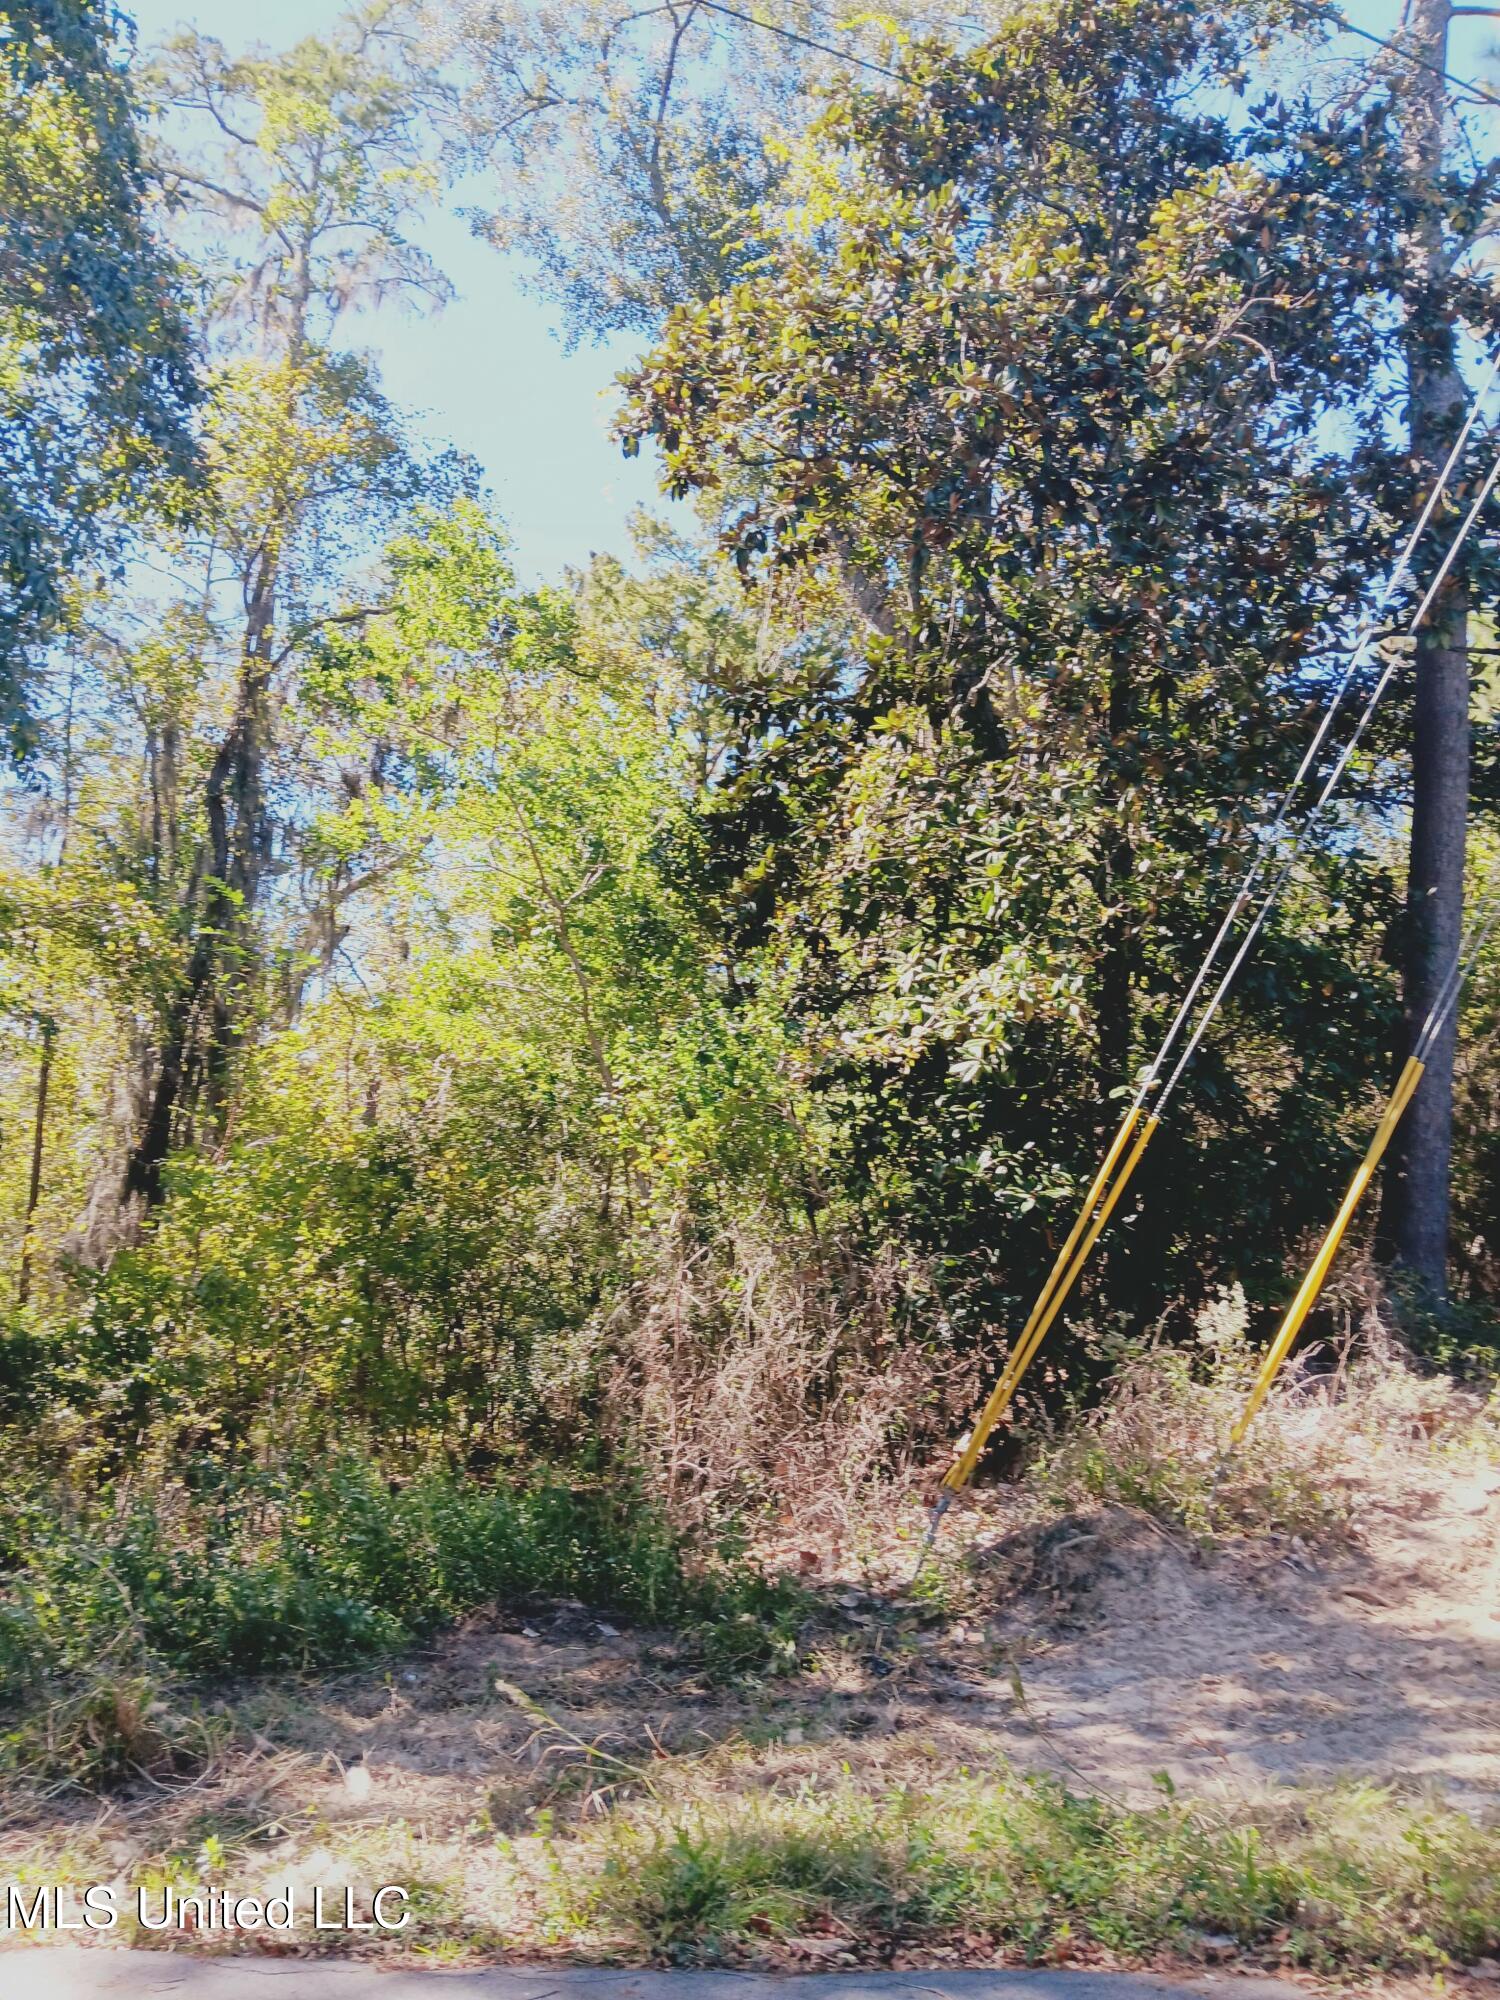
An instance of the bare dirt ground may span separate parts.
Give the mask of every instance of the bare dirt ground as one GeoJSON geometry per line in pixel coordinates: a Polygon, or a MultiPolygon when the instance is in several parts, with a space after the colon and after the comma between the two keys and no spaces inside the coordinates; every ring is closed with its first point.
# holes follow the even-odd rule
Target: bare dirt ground
{"type": "MultiPolygon", "coordinates": [[[[1364,1495],[1355,1547],[1329,1557],[1282,1543],[1239,1543],[1208,1561],[1143,1519],[1108,1515],[1063,1520],[1023,1541],[1014,1555],[978,1559],[1004,1582],[1028,1586],[1000,1626],[1033,1640],[1023,1671],[1028,1710],[1071,1764],[1099,1784],[1135,1793],[1161,1768],[1184,1790],[1356,1774],[1428,1785],[1473,1811],[1500,1803],[1500,1471],[1438,1467],[1392,1496],[1364,1495]]],[[[1000,1715],[995,1723],[1013,1736],[1015,1721],[1000,1715]]]]}

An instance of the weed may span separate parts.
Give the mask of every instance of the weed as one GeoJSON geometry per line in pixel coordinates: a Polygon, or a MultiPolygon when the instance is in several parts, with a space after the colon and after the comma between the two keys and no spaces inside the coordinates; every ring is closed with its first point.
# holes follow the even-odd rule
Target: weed
{"type": "Polygon", "coordinates": [[[235,1476],[204,1467],[165,1494],[128,1501],[112,1511],[64,1499],[44,1508],[31,1498],[0,1513],[0,1540],[11,1552],[11,1572],[0,1584],[0,1693],[22,1711],[21,1721],[0,1739],[0,1756],[11,1768],[40,1766],[83,1782],[153,1764],[151,1701],[132,1690],[168,1675],[215,1675],[336,1664],[394,1649],[484,1603],[561,1595],[683,1631],[710,1673],[733,1675],[791,1663],[803,1604],[795,1589],[764,1579],[742,1559],[698,1558],[660,1514],[631,1495],[557,1483],[488,1490],[435,1474],[394,1490],[367,1460],[351,1458],[235,1476]]]}
{"type": "Polygon", "coordinates": [[[97,1670],[80,1673],[65,1690],[25,1711],[0,1736],[0,1768],[23,1778],[43,1778],[97,1790],[141,1774],[156,1777],[207,1763],[221,1746],[228,1731],[222,1719],[172,1701],[166,1689],[141,1673],[114,1674],[97,1670]]]}
{"type": "Polygon", "coordinates": [[[1351,1341],[1330,1367],[1299,1357],[1283,1370],[1241,1445],[1230,1447],[1230,1430],[1243,1408],[1262,1356],[1248,1338],[1245,1296],[1233,1286],[1208,1302],[1199,1315],[1192,1349],[1136,1339],[1117,1342],[1111,1380],[1102,1401],[1035,1444],[1027,1474],[1031,1489],[1056,1506],[1071,1507],[1083,1499],[1108,1500],[1139,1509],[1207,1541],[1223,1534],[1299,1534],[1312,1541],[1341,1538],[1351,1527],[1354,1491],[1378,1458],[1391,1459],[1439,1437],[1461,1448],[1483,1448],[1487,1421],[1473,1398],[1416,1372],[1367,1306],[1359,1347],[1351,1341]]]}
{"type": "Polygon", "coordinates": [[[606,1400],[606,1421],[617,1443],[645,1465],[650,1491],[661,1494],[674,1517],[699,1524],[734,1515],[795,1521],[800,1533],[847,1539],[880,1499],[880,1475],[901,1471],[916,1448],[936,1447],[956,1429],[968,1381],[968,1363],[947,1343],[921,1342],[914,1329],[933,1320],[936,1292],[920,1258],[867,1257],[833,1228],[824,1236],[788,1230],[764,1217],[741,1220],[708,1243],[680,1216],[658,1228],[644,1248],[636,1283],[617,1309],[612,1333],[618,1355],[606,1400]]]}
{"type": "Polygon", "coordinates": [[[588,1928],[596,1940],[672,1962],[719,1962],[810,1933],[842,1935],[863,1957],[886,1957],[894,1948],[962,1945],[1036,1960],[1085,1943],[1130,1960],[1164,1949],[1191,1950],[1201,1934],[1223,1934],[1287,1960],[1319,1967],[1440,1966],[1491,1949],[1500,1919],[1500,1831],[1486,1831],[1456,1811],[1407,1803],[1374,1786],[1291,1795],[1257,1815],[1164,1797],[1139,1810],[1072,1793],[1052,1778],[954,1778],[924,1790],[862,1791],[849,1781],[788,1796],[695,1797],[672,1808],[638,1803],[578,1837],[578,1850],[548,1869],[551,1935],[588,1928]]]}

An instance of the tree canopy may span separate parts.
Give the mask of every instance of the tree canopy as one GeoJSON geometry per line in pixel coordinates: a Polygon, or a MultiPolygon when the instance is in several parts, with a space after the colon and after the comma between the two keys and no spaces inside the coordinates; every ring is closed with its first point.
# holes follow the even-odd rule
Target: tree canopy
{"type": "Polygon", "coordinates": [[[34,748],[38,726],[34,683],[43,647],[66,621],[68,593],[81,564],[107,554],[123,525],[148,507],[178,507],[194,469],[190,423],[198,393],[181,271],[152,223],[133,84],[121,19],[107,0],[32,0],[0,9],[0,294],[0,722],[17,754],[34,748]]]}
{"type": "MultiPolygon", "coordinates": [[[[1240,107],[1246,26],[1177,6],[1026,8],[977,53],[913,52],[906,90],[851,93],[810,130],[753,271],[716,300],[679,310],[631,383],[626,441],[656,440],[679,492],[702,492],[741,571],[843,598],[864,635],[853,652],[773,671],[738,695],[735,769],[708,812],[739,934],[783,956],[870,1174],[904,1214],[929,1197],[939,1240],[967,1213],[984,1255],[1029,1272],[1039,1252],[1025,1227],[996,1240],[995,1209],[1030,1213],[1068,1155],[1085,1169],[1227,900],[1253,828],[1299,758],[1350,616],[1415,498],[1395,430],[1407,288],[1402,240],[1413,192],[1386,100],[1333,107],[1274,91],[1240,107]]],[[[1349,1020],[1380,1007],[1382,926],[1348,929],[1349,820],[1342,818],[1214,1044],[1193,1079],[1199,1138],[1153,1206],[1179,1211],[1189,1192],[1211,1240],[1233,1241],[1249,1207],[1268,1251],[1288,1176],[1327,1170],[1314,1103],[1348,1098],[1349,1020]],[[1238,1134],[1255,1125],[1266,1163],[1248,1167],[1238,1134]]],[[[1494,326],[1493,296],[1479,278],[1454,273],[1455,308],[1482,332],[1494,326]]],[[[1143,1239],[1144,1261],[1160,1275],[1164,1244],[1143,1239]]],[[[1364,894],[1395,916],[1378,872],[1364,894]]]]}

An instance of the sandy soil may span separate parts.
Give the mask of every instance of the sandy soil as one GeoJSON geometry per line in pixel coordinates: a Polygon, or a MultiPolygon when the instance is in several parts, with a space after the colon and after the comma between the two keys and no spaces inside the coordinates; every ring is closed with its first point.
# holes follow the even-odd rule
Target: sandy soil
{"type": "Polygon", "coordinates": [[[1144,1523],[1126,1518],[1064,1519],[1007,1560],[1003,1546],[989,1559],[1001,1580],[1021,1566],[1028,1591],[1005,1624],[1037,1641],[1023,1672],[1028,1709],[1069,1761],[1097,1782],[1135,1792],[1160,1768],[1189,1790],[1353,1774],[1427,1784],[1471,1809],[1500,1804],[1500,1472],[1473,1471],[1406,1483],[1398,1499],[1369,1498],[1360,1511],[1360,1546],[1328,1559],[1294,1546],[1241,1544],[1209,1562],[1144,1523]]]}

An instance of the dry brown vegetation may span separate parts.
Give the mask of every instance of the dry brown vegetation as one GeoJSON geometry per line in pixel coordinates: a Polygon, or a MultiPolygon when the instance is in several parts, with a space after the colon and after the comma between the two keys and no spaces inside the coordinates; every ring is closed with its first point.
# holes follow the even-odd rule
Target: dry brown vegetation
{"type": "Polygon", "coordinates": [[[917,1455],[930,1455],[957,1427],[972,1373],[964,1361],[936,1359],[909,1331],[923,1307],[932,1310],[932,1288],[910,1261],[864,1258],[832,1237],[778,1235],[765,1218],[706,1243],[675,1224],[659,1231],[642,1278],[623,1302],[611,1331],[619,1357],[605,1402],[620,1447],[646,1464],[648,1489],[663,1496],[677,1518],[695,1525],[735,1509],[778,1519],[814,1542],[849,1539],[870,1514],[879,1471],[904,1482],[917,1455]]]}

